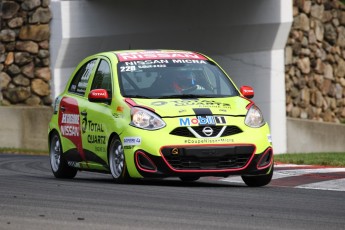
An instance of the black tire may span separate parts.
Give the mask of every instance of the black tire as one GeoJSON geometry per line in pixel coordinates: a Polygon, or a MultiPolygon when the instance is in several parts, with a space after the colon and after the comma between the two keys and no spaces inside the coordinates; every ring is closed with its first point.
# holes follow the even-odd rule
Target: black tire
{"type": "Polygon", "coordinates": [[[253,176],[255,175],[242,175],[242,179],[245,183],[247,186],[252,187],[259,187],[264,186],[270,183],[272,178],[274,169],[273,164],[269,174],[263,175],[253,176]]]}
{"type": "Polygon", "coordinates": [[[53,173],[56,178],[61,178],[70,179],[75,177],[77,173],[78,170],[75,168],[69,167],[66,160],[64,159],[63,155],[63,151],[60,138],[57,132],[53,132],[51,135],[49,146],[50,165],[53,173]]]}
{"type": "Polygon", "coordinates": [[[182,176],[184,177],[179,177],[181,181],[186,182],[191,182],[196,181],[201,178],[197,176],[182,176]]]}
{"type": "Polygon", "coordinates": [[[130,177],[127,170],[126,162],[125,158],[124,151],[121,141],[118,136],[114,136],[116,137],[113,137],[110,143],[108,150],[108,157],[109,167],[111,174],[113,178],[116,183],[126,183],[130,182],[130,177]]]}

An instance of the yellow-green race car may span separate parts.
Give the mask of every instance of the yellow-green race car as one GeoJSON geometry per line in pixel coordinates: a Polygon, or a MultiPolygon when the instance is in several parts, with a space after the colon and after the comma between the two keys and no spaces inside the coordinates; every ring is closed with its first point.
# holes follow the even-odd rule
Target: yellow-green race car
{"type": "Polygon", "coordinates": [[[62,94],[57,97],[54,104],[54,113],[49,124],[48,135],[51,169],[56,178],[74,178],[79,170],[111,173],[116,182],[122,183],[137,178],[154,178],[177,177],[184,181],[193,181],[205,176],[226,177],[230,175],[241,175],[244,182],[249,186],[264,186],[270,182],[273,174],[273,152],[270,131],[259,108],[250,100],[255,94],[250,86],[242,86],[239,90],[220,66],[207,56],[196,52],[173,50],[126,50],[100,53],[86,58],[75,69],[62,94]]]}

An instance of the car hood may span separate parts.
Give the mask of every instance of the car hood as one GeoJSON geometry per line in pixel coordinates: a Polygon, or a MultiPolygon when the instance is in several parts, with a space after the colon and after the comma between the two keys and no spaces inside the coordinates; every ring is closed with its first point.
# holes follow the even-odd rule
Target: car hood
{"type": "Polygon", "coordinates": [[[209,98],[187,99],[148,99],[130,98],[135,102],[136,106],[148,107],[154,110],[158,114],[162,117],[191,116],[200,115],[224,115],[237,116],[246,115],[247,111],[246,106],[252,102],[247,99],[237,96],[234,97],[222,98],[209,98]]]}

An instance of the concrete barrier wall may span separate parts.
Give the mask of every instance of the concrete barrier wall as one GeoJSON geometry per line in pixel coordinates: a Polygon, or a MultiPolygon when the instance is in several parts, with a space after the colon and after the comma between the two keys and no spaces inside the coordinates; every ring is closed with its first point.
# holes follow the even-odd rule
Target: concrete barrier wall
{"type": "Polygon", "coordinates": [[[289,153],[298,153],[321,152],[345,152],[345,124],[340,124],[319,122],[301,119],[287,118],[287,149],[289,153]]]}
{"type": "MultiPolygon", "coordinates": [[[[47,131],[49,122],[53,112],[51,107],[17,107],[0,107],[0,147],[20,148],[36,150],[48,150],[47,131]]],[[[306,120],[290,118],[287,118],[287,152],[292,153],[297,152],[301,153],[318,152],[345,152],[345,125],[330,123],[324,123],[306,120]]]]}
{"type": "Polygon", "coordinates": [[[36,150],[48,150],[48,144],[47,138],[48,124],[53,113],[51,107],[25,107],[17,106],[15,107],[0,107],[0,119],[1,123],[0,128],[0,147],[20,148],[36,150]]]}

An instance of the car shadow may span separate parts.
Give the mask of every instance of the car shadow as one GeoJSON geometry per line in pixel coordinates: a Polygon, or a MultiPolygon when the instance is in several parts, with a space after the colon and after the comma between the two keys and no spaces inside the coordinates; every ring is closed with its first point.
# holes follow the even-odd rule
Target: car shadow
{"type": "Polygon", "coordinates": [[[248,187],[243,184],[224,182],[219,180],[222,178],[212,177],[203,177],[196,181],[190,182],[181,181],[179,178],[163,178],[155,179],[149,178],[141,179],[133,179],[126,183],[120,184],[115,183],[110,175],[106,174],[100,174],[100,175],[93,173],[82,173],[78,173],[76,177],[72,179],[59,179],[52,177],[54,176],[48,178],[51,179],[68,182],[79,183],[77,182],[86,183],[94,183],[109,184],[113,184],[116,186],[124,186],[122,185],[131,186],[149,186],[172,187],[248,187]]]}

